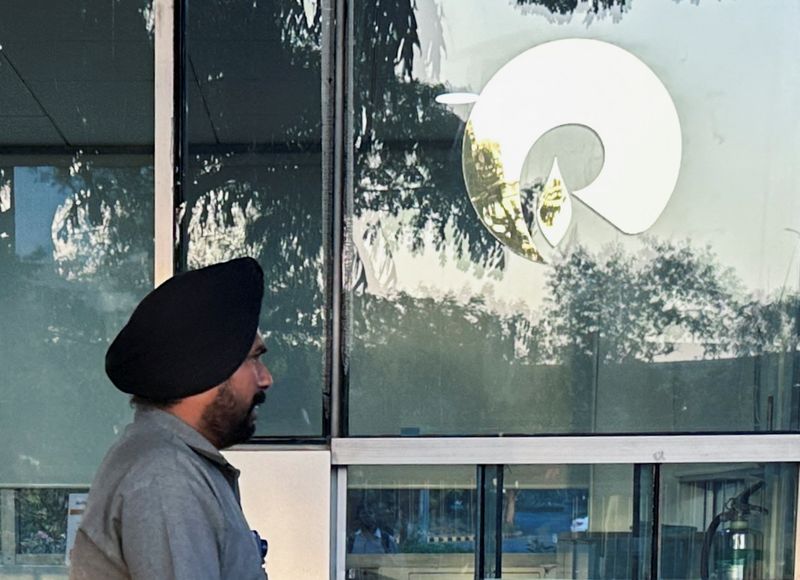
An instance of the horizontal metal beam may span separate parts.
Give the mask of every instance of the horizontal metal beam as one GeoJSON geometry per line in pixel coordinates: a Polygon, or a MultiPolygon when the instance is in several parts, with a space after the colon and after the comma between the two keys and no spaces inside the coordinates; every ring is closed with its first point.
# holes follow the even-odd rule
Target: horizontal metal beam
{"type": "Polygon", "coordinates": [[[528,464],[614,464],[661,463],[795,462],[800,462],[800,435],[782,434],[778,435],[683,435],[631,436],[470,438],[334,438],[331,443],[333,465],[421,465],[528,464]]]}
{"type": "MultiPolygon", "coordinates": [[[[71,157],[76,155],[91,156],[96,155],[100,156],[131,155],[152,157],[155,150],[165,147],[170,147],[170,143],[163,143],[157,139],[155,146],[151,144],[119,144],[115,145],[103,144],[94,144],[68,146],[64,145],[0,145],[0,156],[20,156],[24,157],[47,156],[56,156],[71,157]]],[[[280,142],[197,144],[189,143],[188,152],[190,156],[197,155],[253,154],[257,155],[294,154],[320,154],[322,150],[321,141],[292,141],[280,142]]],[[[171,113],[167,120],[172,124],[171,111],[162,112],[166,104],[159,99],[159,108],[156,112],[154,123],[164,123],[164,114],[171,113]]],[[[156,83],[156,90],[162,91],[172,87],[172,77],[168,79],[159,79],[156,83]]],[[[164,65],[159,61],[159,68],[164,65]]]]}

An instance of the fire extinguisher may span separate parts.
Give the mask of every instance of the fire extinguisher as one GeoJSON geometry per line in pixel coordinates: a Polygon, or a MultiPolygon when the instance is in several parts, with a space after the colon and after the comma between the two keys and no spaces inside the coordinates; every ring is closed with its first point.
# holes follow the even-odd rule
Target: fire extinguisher
{"type": "Polygon", "coordinates": [[[768,513],[767,509],[760,506],[749,504],[749,497],[765,486],[762,480],[727,502],[724,510],[713,518],[705,532],[701,558],[701,580],[708,580],[712,577],[721,580],[763,580],[763,534],[749,524],[754,513],[768,513]],[[713,576],[711,576],[710,559],[713,554],[713,576]]]}

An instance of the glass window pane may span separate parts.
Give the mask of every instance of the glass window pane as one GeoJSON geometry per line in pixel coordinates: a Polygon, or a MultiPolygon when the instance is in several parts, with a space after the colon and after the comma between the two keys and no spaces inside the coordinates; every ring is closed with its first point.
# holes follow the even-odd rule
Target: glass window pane
{"type": "Polygon", "coordinates": [[[644,508],[650,503],[652,469],[628,465],[560,465],[534,466],[506,466],[503,479],[502,540],[502,577],[559,578],[645,578],[650,570],[649,552],[652,511],[644,508]]]}
{"type": "Polygon", "coordinates": [[[774,579],[790,579],[794,577],[794,533],[797,490],[797,464],[688,464],[684,465],[666,465],[661,467],[659,550],[660,578],[688,580],[711,578],[774,579]]]}
{"type": "Polygon", "coordinates": [[[4,529],[3,556],[5,564],[12,563],[19,565],[35,565],[37,570],[46,574],[60,572],[58,568],[66,563],[68,552],[74,544],[75,534],[82,515],[88,490],[87,488],[76,488],[38,488],[4,489],[0,490],[0,511],[3,521],[14,524],[4,529]],[[54,568],[48,570],[43,566],[50,566],[54,568]]]}
{"type": "Polygon", "coordinates": [[[4,3],[0,16],[0,309],[0,441],[0,523],[2,530],[0,576],[26,577],[34,570],[51,578],[65,578],[69,494],[85,492],[102,457],[132,415],[126,397],[113,388],[103,372],[106,347],[125,322],[135,304],[153,287],[153,26],[150,0],[79,1],[34,0],[21,3],[4,3]]]}
{"type": "Polygon", "coordinates": [[[321,3],[272,1],[231,3],[226,1],[190,3],[187,37],[188,55],[188,167],[180,220],[181,260],[184,267],[191,269],[244,255],[255,257],[265,270],[266,282],[262,321],[270,352],[266,360],[275,380],[257,424],[257,436],[322,436],[322,393],[325,344],[321,130],[321,3]]]}
{"type": "Polygon", "coordinates": [[[391,9],[363,0],[354,7],[352,228],[349,249],[349,428],[355,435],[693,432],[797,430],[800,400],[791,387],[799,370],[796,329],[800,268],[800,215],[797,117],[800,6],[791,0],[762,4],[735,2],[552,2],[548,0],[455,0],[393,4],[391,9]]]}
{"type": "Polygon", "coordinates": [[[348,469],[346,575],[347,579],[398,578],[422,578],[432,575],[450,580],[470,580],[474,575],[476,517],[478,509],[475,468],[467,466],[445,467],[353,466],[348,469]]]}
{"type": "Polygon", "coordinates": [[[0,485],[88,484],[101,457],[131,414],[125,398],[109,384],[104,372],[104,352],[138,301],[153,285],[153,116],[153,40],[148,21],[149,2],[132,0],[114,3],[41,1],[4,7],[1,27],[0,74],[20,90],[0,93],[0,122],[18,122],[12,111],[28,111],[37,122],[20,124],[20,133],[0,131],[0,314],[3,325],[0,341],[3,399],[0,409],[0,438],[15,444],[0,447],[0,485]]]}

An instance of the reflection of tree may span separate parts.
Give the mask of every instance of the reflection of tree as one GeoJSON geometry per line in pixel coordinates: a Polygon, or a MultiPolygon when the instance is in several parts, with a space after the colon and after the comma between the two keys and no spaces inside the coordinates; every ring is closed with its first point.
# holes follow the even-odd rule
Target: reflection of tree
{"type": "MultiPolygon", "coordinates": [[[[571,14],[578,8],[579,4],[587,0],[578,1],[580,0],[515,0],[519,6],[539,6],[554,14],[565,15],[571,14]]],[[[590,9],[593,13],[597,14],[604,10],[615,8],[623,9],[628,4],[627,0],[589,0],[590,9]]]]}
{"type": "MultiPolygon", "coordinates": [[[[707,404],[715,396],[725,397],[730,411],[747,415],[747,405],[764,406],[765,397],[787,387],[786,354],[793,354],[798,346],[794,326],[798,297],[767,300],[742,295],[740,284],[708,249],[695,249],[687,242],[650,240],[634,253],[614,245],[595,255],[581,246],[546,270],[548,296],[539,312],[502,315],[482,299],[421,298],[402,293],[382,297],[360,292],[353,298],[350,399],[352,427],[357,434],[438,433],[569,432],[593,430],[592,403],[597,398],[598,372],[603,373],[605,394],[627,390],[632,398],[644,396],[648,389],[673,392],[675,399],[696,406],[695,396],[707,404]],[[755,369],[762,369],[764,380],[746,376],[755,369]],[[702,385],[708,395],[692,394],[693,385],[702,385]]],[[[714,417],[722,428],[762,429],[766,424],[758,411],[749,411],[759,417],[748,425],[746,418],[714,417]]],[[[668,414],[664,420],[679,420],[678,415],[668,414]]],[[[701,430],[706,423],[691,423],[701,430]]]]}
{"type": "Polygon", "coordinates": [[[628,254],[620,247],[613,247],[601,257],[590,254],[585,248],[579,247],[554,266],[548,281],[550,295],[543,317],[547,320],[554,353],[563,348],[573,347],[585,354],[598,356],[603,360],[621,361],[630,359],[647,360],[673,352],[678,341],[701,343],[708,354],[721,354],[727,345],[720,340],[726,336],[734,321],[737,308],[733,293],[737,288],[731,273],[723,269],[708,250],[696,252],[689,244],[649,240],[639,256],[628,254]]]}
{"type": "Polygon", "coordinates": [[[739,306],[730,340],[732,349],[737,356],[755,356],[767,353],[793,353],[798,351],[798,316],[800,316],[800,295],[781,297],[774,301],[767,302],[751,297],[747,299],[739,306]]]}
{"type": "MultiPolygon", "coordinates": [[[[118,428],[129,418],[129,409],[122,405],[103,374],[103,355],[107,345],[139,298],[152,287],[152,171],[148,166],[122,165],[119,159],[103,164],[103,160],[83,156],[73,160],[71,172],[67,167],[43,167],[24,171],[35,172],[42,191],[14,191],[15,196],[30,196],[25,204],[39,213],[47,210],[46,201],[39,206],[33,201],[47,197],[46,193],[64,199],[56,209],[49,232],[30,231],[29,235],[50,233],[49,239],[42,237],[43,246],[30,255],[18,255],[12,242],[9,254],[0,256],[0,319],[4,320],[0,343],[6,386],[0,434],[16,443],[0,456],[3,467],[0,479],[5,482],[89,482],[93,471],[118,428]]],[[[18,212],[17,231],[25,223],[18,212]]],[[[10,211],[19,212],[20,203],[10,211]]]]}
{"type": "Polygon", "coordinates": [[[205,114],[201,107],[190,108],[189,157],[179,227],[179,261],[182,267],[194,268],[245,254],[258,259],[265,271],[266,289],[262,314],[270,351],[268,362],[277,381],[261,419],[273,435],[320,435],[322,430],[320,385],[323,377],[325,288],[321,154],[321,64],[322,2],[273,1],[252,3],[218,3],[206,6],[191,19],[187,44],[192,67],[208,72],[208,79],[197,78],[199,93],[221,106],[213,125],[220,131],[213,142],[201,141],[190,129],[205,114]],[[260,91],[255,99],[243,100],[237,83],[226,83],[237,74],[237,82],[269,81],[269,90],[260,91]],[[234,61],[225,50],[229,38],[244,39],[234,61]],[[242,117],[253,118],[253,124],[241,123],[242,117]]]}
{"type": "MultiPolygon", "coordinates": [[[[402,429],[424,434],[460,431],[469,423],[471,429],[492,429],[514,397],[518,371],[523,361],[539,358],[539,353],[525,351],[541,342],[535,328],[521,315],[503,317],[495,315],[479,298],[460,303],[451,296],[442,299],[416,298],[403,293],[385,299],[365,294],[354,297],[350,373],[354,377],[350,389],[350,405],[357,413],[353,427],[355,431],[380,429],[387,433],[398,433],[402,429]],[[424,405],[409,405],[410,401],[424,401],[424,405]],[[372,423],[376,418],[380,427],[372,423]]],[[[530,393],[535,399],[540,394],[530,393]]]]}
{"type": "MultiPolygon", "coordinates": [[[[353,208],[356,217],[376,211],[399,219],[399,225],[391,235],[410,244],[413,250],[422,250],[426,231],[432,234],[431,240],[438,251],[451,241],[458,255],[467,254],[476,263],[490,263],[502,259],[502,248],[474,218],[474,211],[464,190],[463,178],[460,174],[460,142],[463,129],[461,121],[445,107],[434,102],[437,95],[447,91],[446,87],[428,85],[414,79],[415,49],[419,47],[415,2],[411,0],[382,0],[363,3],[356,12],[353,74],[355,105],[355,196],[353,208]],[[448,240],[448,231],[452,231],[452,239],[448,240]]],[[[368,240],[375,237],[380,224],[371,220],[365,234],[368,240]]]]}
{"type": "Polygon", "coordinates": [[[153,169],[151,165],[120,167],[102,167],[96,161],[78,154],[73,160],[70,168],[54,168],[53,172],[43,174],[41,179],[60,187],[69,194],[57,210],[52,223],[53,259],[61,276],[68,280],[92,279],[96,285],[100,276],[119,289],[135,289],[142,293],[152,287],[152,252],[148,250],[152,246],[153,184],[153,169]]]}
{"type": "Polygon", "coordinates": [[[547,283],[549,294],[541,316],[546,325],[547,355],[557,360],[560,353],[570,349],[608,361],[652,361],[656,357],[674,353],[680,344],[700,345],[705,357],[752,356],[770,353],[795,352],[798,342],[795,326],[799,304],[797,296],[778,296],[772,299],[743,295],[741,284],[730,269],[724,268],[708,248],[694,249],[690,243],[647,239],[638,253],[628,253],[619,246],[612,246],[599,254],[594,254],[580,246],[553,265],[547,283]]]}
{"type": "Polygon", "coordinates": [[[304,153],[266,155],[242,154],[223,159],[220,163],[195,163],[194,183],[186,214],[182,220],[184,261],[190,269],[242,255],[250,255],[259,261],[264,269],[266,286],[262,317],[269,336],[269,365],[276,379],[276,386],[263,416],[272,433],[320,434],[320,385],[324,355],[324,301],[323,236],[321,228],[322,204],[318,154],[304,153]]]}

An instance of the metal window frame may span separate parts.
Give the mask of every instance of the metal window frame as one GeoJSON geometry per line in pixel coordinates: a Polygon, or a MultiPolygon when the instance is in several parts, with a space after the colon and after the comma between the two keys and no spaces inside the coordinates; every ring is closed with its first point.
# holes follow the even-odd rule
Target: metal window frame
{"type": "MultiPolygon", "coordinates": [[[[537,464],[541,465],[570,464],[653,464],[657,470],[665,464],[712,463],[795,463],[797,467],[797,487],[795,499],[794,554],[794,580],[800,580],[800,434],[710,434],[706,435],[629,435],[607,436],[473,437],[388,438],[335,438],[331,440],[331,463],[341,471],[352,465],[494,465],[537,464]]],[[[658,529],[653,529],[652,550],[658,549],[658,529]]],[[[339,511],[346,514],[346,497],[340,497],[339,511]]],[[[334,533],[345,534],[346,528],[338,525],[334,533]]],[[[657,566],[658,557],[654,550],[651,566],[657,566]]],[[[344,580],[343,571],[335,580],[344,580]]]]}
{"type": "Polygon", "coordinates": [[[499,464],[660,464],[669,463],[800,462],[800,434],[770,434],[758,435],[738,434],[734,435],[655,435],[503,437],[364,438],[335,438],[331,440],[332,462],[336,466],[359,465],[446,465],[499,464]]]}
{"type": "MultiPolygon", "coordinates": [[[[797,487],[795,500],[794,553],[794,580],[800,580],[800,434],[738,434],[734,435],[644,435],[505,437],[357,438],[335,438],[331,440],[331,464],[339,478],[337,485],[346,487],[347,467],[351,465],[474,465],[479,466],[532,464],[545,465],[568,464],[616,464],[653,465],[657,472],[663,464],[696,463],[795,463],[797,467],[797,487]]],[[[336,580],[345,580],[344,543],[347,533],[347,524],[343,515],[347,513],[347,492],[339,487],[337,491],[337,519],[332,521],[333,542],[337,548],[334,567],[336,580]]],[[[653,525],[651,573],[658,570],[658,527],[653,525]]],[[[658,511],[658,497],[654,497],[653,510],[658,511]]],[[[480,571],[476,565],[476,579],[480,571]]]]}
{"type": "MultiPolygon", "coordinates": [[[[332,580],[346,580],[345,550],[347,501],[347,468],[352,465],[394,465],[417,466],[474,465],[481,474],[487,467],[526,464],[550,465],[577,464],[632,464],[634,468],[649,465],[654,471],[652,497],[652,529],[650,533],[650,575],[657,579],[660,567],[658,514],[660,509],[660,469],[667,464],[716,463],[796,463],[797,487],[795,496],[794,555],[793,580],[800,580],[800,460],[800,434],[738,435],[648,435],[494,438],[480,437],[392,438],[336,438],[331,441],[331,459],[333,467],[337,517],[332,520],[332,544],[337,548],[332,554],[332,580]]],[[[484,567],[484,555],[476,548],[475,580],[481,580],[484,567]]],[[[502,553],[496,553],[498,574],[501,570],[502,553]]],[[[483,484],[478,478],[479,493],[483,484]]]]}

